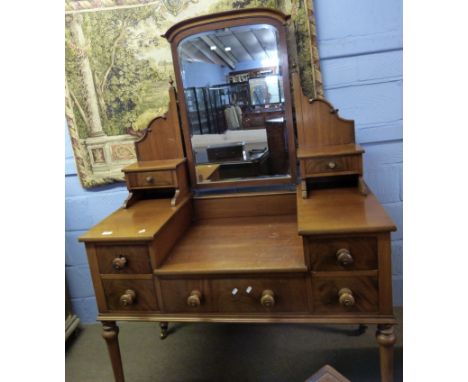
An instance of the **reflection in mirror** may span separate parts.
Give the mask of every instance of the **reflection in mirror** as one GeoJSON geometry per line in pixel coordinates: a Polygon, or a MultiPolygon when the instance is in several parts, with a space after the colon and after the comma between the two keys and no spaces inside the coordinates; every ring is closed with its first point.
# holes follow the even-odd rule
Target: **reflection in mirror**
{"type": "Polygon", "coordinates": [[[289,170],[287,135],[284,120],[284,99],[282,71],[279,59],[278,30],[269,24],[259,24],[233,27],[196,34],[188,37],[181,41],[178,47],[178,53],[195,164],[198,183],[250,178],[288,176],[289,170]]]}

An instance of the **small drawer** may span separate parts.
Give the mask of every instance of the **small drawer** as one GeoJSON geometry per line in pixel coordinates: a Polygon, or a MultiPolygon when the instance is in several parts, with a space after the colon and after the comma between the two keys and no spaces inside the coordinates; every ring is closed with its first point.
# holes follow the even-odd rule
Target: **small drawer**
{"type": "Polygon", "coordinates": [[[154,171],[134,172],[126,173],[127,181],[130,188],[152,188],[173,187],[177,186],[175,178],[175,172],[168,170],[161,171],[154,171]]]}
{"type": "Polygon", "coordinates": [[[312,278],[314,301],[314,312],[322,314],[365,313],[377,313],[379,310],[379,304],[378,281],[377,277],[368,276],[358,277],[319,277],[313,274],[312,278]]]}
{"type": "Polygon", "coordinates": [[[332,173],[353,173],[362,174],[362,162],[361,155],[346,155],[344,156],[334,156],[317,158],[303,159],[302,162],[304,169],[305,175],[329,174],[332,173]]]}
{"type": "Polygon", "coordinates": [[[373,236],[365,237],[351,237],[315,238],[307,237],[307,247],[306,252],[309,257],[311,270],[318,272],[323,271],[342,271],[347,270],[351,271],[360,270],[374,270],[378,268],[377,243],[377,237],[373,236]]]}
{"type": "Polygon", "coordinates": [[[144,245],[96,245],[96,253],[100,274],[151,274],[152,272],[148,251],[148,247],[144,245]]]}
{"type": "Polygon", "coordinates": [[[263,277],[241,278],[232,277],[228,278],[196,279],[189,280],[161,279],[160,283],[164,304],[164,308],[167,312],[176,313],[261,313],[269,314],[290,312],[301,313],[308,312],[308,301],[306,277],[263,277]]]}
{"type": "Polygon", "coordinates": [[[103,279],[102,282],[107,306],[108,310],[115,311],[155,311],[159,310],[154,289],[154,283],[152,279],[142,280],[120,279],[103,279]]]}

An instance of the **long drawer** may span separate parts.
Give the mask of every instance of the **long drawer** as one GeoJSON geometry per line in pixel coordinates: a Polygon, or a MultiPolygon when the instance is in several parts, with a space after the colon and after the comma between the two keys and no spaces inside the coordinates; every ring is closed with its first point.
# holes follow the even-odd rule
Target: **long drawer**
{"type": "Polygon", "coordinates": [[[308,280],[307,275],[290,277],[286,276],[269,276],[237,277],[167,278],[159,278],[164,310],[168,313],[261,313],[269,314],[282,313],[300,313],[309,311],[308,302],[307,286],[308,280]]]}

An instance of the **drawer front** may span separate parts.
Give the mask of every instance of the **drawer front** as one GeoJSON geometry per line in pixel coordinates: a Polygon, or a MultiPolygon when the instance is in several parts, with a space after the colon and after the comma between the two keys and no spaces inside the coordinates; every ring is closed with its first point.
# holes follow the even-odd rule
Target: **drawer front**
{"type": "Polygon", "coordinates": [[[346,156],[335,156],[312,159],[305,159],[301,161],[304,167],[304,171],[306,175],[312,175],[316,174],[329,173],[352,172],[362,174],[361,155],[348,155],[346,156]]]}
{"type": "Polygon", "coordinates": [[[164,187],[176,187],[176,183],[173,178],[173,171],[149,171],[145,172],[126,173],[129,186],[132,188],[141,188],[164,187]]]}
{"type": "Polygon", "coordinates": [[[104,246],[96,245],[96,253],[100,274],[152,274],[152,269],[149,258],[148,247],[145,245],[106,245],[104,246]]]}
{"type": "Polygon", "coordinates": [[[164,308],[167,312],[174,313],[261,313],[269,314],[282,313],[303,313],[308,312],[308,302],[306,276],[302,277],[260,277],[238,278],[234,277],[224,278],[182,280],[178,279],[161,279],[160,283],[164,304],[164,308]],[[197,291],[200,304],[193,306],[189,306],[188,300],[190,296],[197,295],[197,291]]]}
{"type": "Polygon", "coordinates": [[[157,311],[158,307],[154,287],[154,283],[152,279],[142,280],[120,279],[106,279],[102,281],[107,307],[111,311],[157,311]],[[126,301],[125,305],[122,301],[122,297],[126,301]],[[134,294],[128,293],[129,290],[134,292],[134,294]],[[130,300],[127,296],[132,295],[130,300]]]}
{"type": "Polygon", "coordinates": [[[379,303],[378,282],[377,277],[322,277],[312,276],[313,291],[314,299],[314,312],[319,314],[376,313],[379,311],[379,303]],[[353,303],[349,303],[350,301],[349,295],[351,295],[353,303]],[[340,303],[340,291],[342,299],[340,303]]]}
{"type": "Polygon", "coordinates": [[[311,270],[316,271],[373,270],[378,268],[378,254],[377,237],[372,236],[366,237],[325,238],[318,239],[309,237],[307,240],[307,251],[310,261],[311,270]]]}

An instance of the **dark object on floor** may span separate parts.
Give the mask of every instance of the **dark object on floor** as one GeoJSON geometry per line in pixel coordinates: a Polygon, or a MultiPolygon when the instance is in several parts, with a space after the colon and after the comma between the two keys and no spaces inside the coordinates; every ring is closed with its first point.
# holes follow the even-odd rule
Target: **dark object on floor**
{"type": "Polygon", "coordinates": [[[351,382],[350,380],[345,377],[337,371],[332,367],[328,365],[323,366],[318,372],[313,375],[308,379],[304,382],[351,382]]]}

